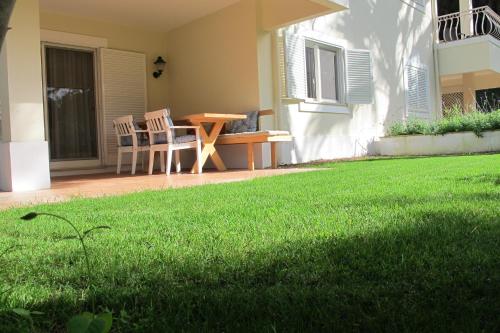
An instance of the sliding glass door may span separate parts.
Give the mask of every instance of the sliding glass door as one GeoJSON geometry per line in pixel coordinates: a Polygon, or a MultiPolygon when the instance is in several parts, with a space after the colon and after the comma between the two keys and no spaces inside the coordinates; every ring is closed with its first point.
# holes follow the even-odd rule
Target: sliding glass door
{"type": "Polygon", "coordinates": [[[100,165],[99,130],[97,107],[95,50],[79,49],[45,44],[43,47],[45,68],[46,126],[50,150],[51,166],[57,169],[91,167],[100,165]]]}

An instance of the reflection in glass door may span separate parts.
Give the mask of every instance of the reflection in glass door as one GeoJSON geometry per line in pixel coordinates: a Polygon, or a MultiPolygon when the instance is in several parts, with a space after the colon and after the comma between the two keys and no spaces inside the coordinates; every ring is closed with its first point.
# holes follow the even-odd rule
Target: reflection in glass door
{"type": "MultiPolygon", "coordinates": [[[[57,46],[44,45],[46,112],[47,130],[51,162],[65,162],[67,167],[90,166],[88,162],[99,162],[98,120],[96,104],[95,59],[95,52],[92,50],[74,49],[57,46]]],[[[58,163],[58,165],[64,167],[65,163],[58,163]]]]}

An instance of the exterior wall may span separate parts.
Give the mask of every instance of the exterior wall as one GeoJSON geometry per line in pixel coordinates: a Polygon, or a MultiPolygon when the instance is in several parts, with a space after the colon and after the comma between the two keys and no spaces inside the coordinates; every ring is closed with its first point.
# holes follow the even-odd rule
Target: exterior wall
{"type": "MultiPolygon", "coordinates": [[[[474,90],[479,90],[495,88],[500,86],[500,73],[497,73],[489,71],[482,72],[478,72],[473,74],[472,81],[471,83],[474,90]]],[[[464,88],[464,75],[455,75],[453,76],[441,77],[442,91],[444,93],[462,92],[464,88]]]]}
{"type": "Polygon", "coordinates": [[[328,14],[328,8],[323,5],[310,1],[298,0],[260,0],[261,23],[264,30],[269,30],[282,27],[284,23],[291,24],[311,17],[318,16],[318,13],[328,14]]]}
{"type": "Polygon", "coordinates": [[[282,104],[279,115],[278,128],[290,130],[295,139],[292,145],[282,145],[280,152],[280,162],[285,164],[307,162],[312,160],[341,158],[366,155],[373,152],[373,139],[384,135],[385,129],[395,121],[404,119],[406,115],[406,104],[404,80],[404,67],[409,62],[426,66],[429,74],[431,109],[434,118],[439,104],[436,94],[434,70],[432,8],[428,0],[425,12],[414,8],[400,0],[378,0],[376,1],[350,1],[350,10],[325,16],[290,27],[297,32],[311,30],[325,34],[347,49],[361,49],[370,50],[372,55],[374,82],[374,103],[370,105],[354,105],[344,106],[346,114],[302,112],[297,104],[282,104]]]}
{"type": "Polygon", "coordinates": [[[258,67],[257,34],[257,6],[255,0],[243,0],[236,4],[172,31],[168,35],[168,46],[170,103],[174,117],[190,113],[211,112],[231,113],[258,110],[260,105],[258,67]]]}
{"type": "Polygon", "coordinates": [[[18,2],[15,7],[9,24],[13,29],[8,33],[0,55],[0,108],[2,119],[2,134],[0,142],[0,191],[24,191],[50,188],[50,182],[48,156],[48,146],[44,138],[44,127],[40,43],[38,0],[24,0],[18,2]]]}
{"type": "Polygon", "coordinates": [[[44,29],[103,38],[107,39],[109,48],[144,53],[147,59],[147,70],[148,110],[156,110],[165,107],[168,103],[168,91],[169,59],[167,59],[166,73],[157,80],[151,74],[156,70],[153,63],[158,56],[165,56],[167,52],[166,33],[155,32],[151,31],[145,31],[132,27],[123,26],[84,18],[67,16],[55,13],[41,12],[40,17],[40,28],[44,29]]]}

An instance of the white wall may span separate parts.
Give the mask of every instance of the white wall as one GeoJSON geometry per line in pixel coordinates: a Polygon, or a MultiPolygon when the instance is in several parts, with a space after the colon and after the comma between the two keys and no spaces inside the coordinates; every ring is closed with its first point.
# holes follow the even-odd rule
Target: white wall
{"type": "Polygon", "coordinates": [[[375,143],[376,151],[377,155],[388,156],[411,156],[434,155],[465,154],[489,152],[500,152],[500,131],[489,131],[482,133],[482,138],[471,132],[453,133],[435,136],[429,135],[417,135],[389,137],[382,138],[375,143]]]}
{"type": "Polygon", "coordinates": [[[278,128],[290,131],[295,138],[294,144],[280,146],[280,163],[300,163],[313,160],[351,157],[365,155],[373,151],[373,142],[376,137],[383,135],[385,130],[395,121],[404,119],[406,111],[406,104],[403,73],[405,64],[409,62],[421,64],[428,67],[430,86],[431,112],[434,113],[438,104],[435,91],[431,4],[429,0],[425,12],[415,8],[400,0],[366,0],[362,1],[350,1],[350,10],[325,16],[296,25],[290,28],[298,32],[311,30],[327,35],[337,43],[348,49],[366,49],[371,51],[372,55],[374,75],[374,104],[347,106],[347,114],[300,112],[297,104],[288,105],[282,104],[278,118],[278,128]]]}

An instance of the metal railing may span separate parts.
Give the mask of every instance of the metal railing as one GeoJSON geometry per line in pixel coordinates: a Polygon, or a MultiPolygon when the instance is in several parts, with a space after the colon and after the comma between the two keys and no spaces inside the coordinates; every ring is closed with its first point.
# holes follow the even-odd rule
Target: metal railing
{"type": "Polygon", "coordinates": [[[454,13],[438,17],[438,28],[439,42],[443,43],[471,38],[481,36],[490,35],[500,40],[500,16],[488,6],[484,6],[467,11],[454,13]]]}

